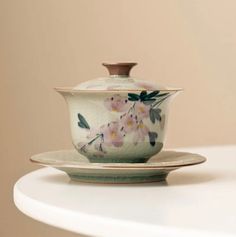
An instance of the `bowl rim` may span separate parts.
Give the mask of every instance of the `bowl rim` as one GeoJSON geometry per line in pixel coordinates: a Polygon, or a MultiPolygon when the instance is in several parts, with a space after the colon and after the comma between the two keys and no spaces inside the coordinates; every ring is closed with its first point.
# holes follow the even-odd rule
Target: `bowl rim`
{"type": "Polygon", "coordinates": [[[108,90],[90,90],[74,89],[74,87],[54,87],[54,91],[55,90],[58,92],[62,92],[79,93],[95,93],[93,92],[100,93],[118,93],[116,92],[125,93],[133,92],[152,91],[161,91],[180,92],[185,90],[182,88],[174,88],[158,89],[154,90],[146,89],[132,89],[122,90],[118,89],[108,90]]]}

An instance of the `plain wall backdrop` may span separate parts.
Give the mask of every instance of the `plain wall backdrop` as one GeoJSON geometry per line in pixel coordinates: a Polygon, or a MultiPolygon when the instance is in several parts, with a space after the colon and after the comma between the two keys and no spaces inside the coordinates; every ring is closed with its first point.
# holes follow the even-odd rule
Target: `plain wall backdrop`
{"type": "Polygon", "coordinates": [[[1,168],[0,177],[0,237],[52,236],[63,237],[79,236],[37,222],[23,215],[15,208],[12,198],[12,189],[15,181],[21,176],[39,167],[28,162],[30,155],[45,151],[72,148],[67,110],[66,105],[62,97],[52,89],[56,86],[72,86],[86,80],[107,74],[106,70],[101,66],[101,62],[115,62],[134,61],[140,63],[132,71],[132,75],[162,84],[181,87],[186,90],[177,97],[172,104],[167,137],[166,148],[172,147],[224,144],[235,144],[236,124],[236,113],[235,109],[236,91],[236,1],[232,0],[99,0],[0,0],[0,149],[1,168]]]}

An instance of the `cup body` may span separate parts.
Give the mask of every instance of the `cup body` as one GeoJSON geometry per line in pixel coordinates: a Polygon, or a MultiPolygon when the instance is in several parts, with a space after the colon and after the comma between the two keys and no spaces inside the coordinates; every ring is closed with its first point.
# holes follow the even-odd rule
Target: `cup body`
{"type": "Polygon", "coordinates": [[[73,144],[79,153],[87,157],[91,162],[100,163],[136,163],[145,162],[151,157],[161,151],[164,141],[168,116],[170,100],[177,91],[85,91],[70,91],[56,90],[63,95],[68,105],[72,138],[73,144]]]}

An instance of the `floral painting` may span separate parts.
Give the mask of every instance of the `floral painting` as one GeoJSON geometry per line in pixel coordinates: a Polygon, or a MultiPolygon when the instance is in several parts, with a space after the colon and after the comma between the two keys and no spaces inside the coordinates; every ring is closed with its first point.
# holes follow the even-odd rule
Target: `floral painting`
{"type": "Polygon", "coordinates": [[[170,95],[170,93],[160,93],[160,91],[153,91],[149,93],[146,91],[141,91],[140,94],[128,93],[127,96],[116,94],[104,100],[104,106],[109,111],[117,113],[117,119],[103,125],[98,128],[91,128],[86,119],[82,114],[78,113],[78,126],[83,129],[86,129],[87,133],[87,142],[79,143],[77,147],[83,154],[93,149],[94,156],[104,156],[107,152],[106,148],[111,147],[119,148],[123,146],[127,134],[131,135],[133,144],[137,146],[139,142],[144,142],[147,137],[151,147],[154,147],[158,136],[157,132],[151,130],[147,125],[147,121],[150,120],[152,124],[159,123],[162,130],[165,116],[159,107],[170,95]]]}

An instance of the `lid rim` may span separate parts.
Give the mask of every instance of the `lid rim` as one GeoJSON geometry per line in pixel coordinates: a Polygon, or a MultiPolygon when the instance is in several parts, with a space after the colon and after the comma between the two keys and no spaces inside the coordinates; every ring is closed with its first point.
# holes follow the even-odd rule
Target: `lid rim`
{"type": "Polygon", "coordinates": [[[184,91],[184,89],[182,88],[174,88],[156,89],[149,90],[145,89],[135,89],[119,90],[121,89],[114,90],[116,89],[110,90],[95,90],[79,89],[75,89],[72,87],[55,87],[54,90],[61,92],[68,92],[75,93],[79,92],[86,93],[95,93],[93,92],[100,93],[104,93],[116,92],[125,93],[133,92],[138,91],[136,92],[147,91],[162,91],[179,92],[184,91]]]}
{"type": "Polygon", "coordinates": [[[116,62],[118,63],[113,62],[115,63],[102,63],[103,66],[115,65],[119,65],[124,66],[133,65],[134,66],[138,64],[139,63],[133,62],[116,62]]]}

